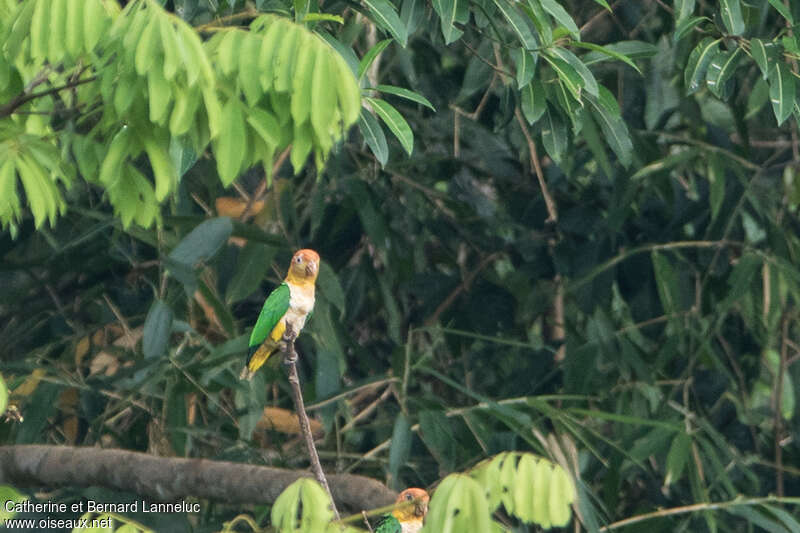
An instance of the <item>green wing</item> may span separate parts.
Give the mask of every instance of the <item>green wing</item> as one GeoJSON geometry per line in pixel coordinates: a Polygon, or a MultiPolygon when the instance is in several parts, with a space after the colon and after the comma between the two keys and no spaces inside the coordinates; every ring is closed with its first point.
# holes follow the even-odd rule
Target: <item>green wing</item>
{"type": "Polygon", "coordinates": [[[248,359],[267,338],[289,308],[290,298],[290,288],[285,282],[280,285],[272,292],[264,303],[256,323],[251,334],[249,342],[248,359]]]}
{"type": "Polygon", "coordinates": [[[385,515],[377,524],[374,533],[402,533],[402,527],[400,523],[397,518],[391,515],[385,515]]]}

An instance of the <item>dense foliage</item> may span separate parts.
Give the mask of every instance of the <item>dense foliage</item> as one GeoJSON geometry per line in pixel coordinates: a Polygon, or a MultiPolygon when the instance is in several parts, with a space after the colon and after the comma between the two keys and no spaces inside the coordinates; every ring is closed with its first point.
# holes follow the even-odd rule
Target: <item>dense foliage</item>
{"type": "MultiPolygon", "coordinates": [[[[770,0],[704,2],[645,0],[498,0],[228,1],[0,0],[0,353],[10,409],[0,424],[0,442],[114,446],[166,455],[213,458],[303,468],[307,462],[288,413],[292,403],[279,364],[246,383],[238,381],[250,327],[264,298],[283,275],[293,249],[314,247],[323,258],[314,317],[298,340],[306,401],[317,422],[325,471],[360,473],[384,480],[392,487],[427,486],[503,451],[531,451],[560,465],[576,483],[575,519],[589,532],[608,524],[630,531],[800,531],[792,496],[800,492],[800,429],[795,401],[800,365],[798,202],[800,198],[797,79],[799,3],[770,0]]],[[[243,510],[269,524],[270,507],[242,509],[205,502],[202,514],[146,516],[154,529],[216,529],[243,510]]],[[[109,490],[72,488],[50,496],[66,501],[120,498],[109,490]]],[[[507,506],[493,517],[517,532],[536,529],[507,506]]],[[[7,394],[0,378],[0,412],[7,394]]]]}

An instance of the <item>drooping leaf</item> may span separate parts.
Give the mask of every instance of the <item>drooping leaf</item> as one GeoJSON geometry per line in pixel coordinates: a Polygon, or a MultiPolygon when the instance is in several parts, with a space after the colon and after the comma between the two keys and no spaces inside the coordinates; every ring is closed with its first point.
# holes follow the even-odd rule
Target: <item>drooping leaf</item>
{"type": "Polygon", "coordinates": [[[742,15],[740,0],[720,0],[720,15],[726,28],[731,35],[740,35],[744,32],[745,24],[742,15]]]}
{"type": "Polygon", "coordinates": [[[388,145],[383,131],[374,115],[365,109],[359,117],[359,129],[366,142],[373,154],[383,167],[388,160],[388,145]]]}
{"type": "Polygon", "coordinates": [[[392,41],[392,39],[385,39],[373,45],[370,49],[364,56],[359,63],[357,78],[362,79],[367,70],[375,59],[379,56],[382,51],[387,48],[392,41]]]}
{"type": "Polygon", "coordinates": [[[560,115],[548,107],[544,113],[542,129],[542,139],[545,149],[552,159],[558,163],[561,162],[563,156],[566,150],[568,140],[566,127],[560,115]]]}
{"type": "Polygon", "coordinates": [[[568,30],[574,39],[580,41],[580,31],[570,14],[555,0],[539,0],[542,6],[557,22],[568,30]]]}
{"type": "Polygon", "coordinates": [[[769,76],[770,93],[770,100],[772,104],[774,113],[779,126],[790,116],[794,107],[796,99],[796,80],[789,67],[784,62],[778,62],[771,68],[769,76]]]}
{"type": "Polygon", "coordinates": [[[706,37],[693,49],[689,57],[684,73],[685,86],[687,95],[697,92],[701,87],[709,66],[717,54],[719,41],[706,37]]]}
{"type": "Polygon", "coordinates": [[[533,32],[532,24],[529,18],[520,12],[513,3],[508,0],[492,0],[503,15],[517,36],[523,47],[529,50],[535,49],[538,45],[533,32]]]}
{"type": "Polygon", "coordinates": [[[546,96],[544,88],[539,80],[535,80],[522,88],[520,92],[521,106],[523,114],[530,126],[539,120],[547,108],[546,96]]]}
{"type": "Polygon", "coordinates": [[[408,37],[407,30],[397,13],[395,7],[387,0],[362,0],[369,9],[375,20],[381,27],[385,29],[404,47],[406,46],[408,37]]]}
{"type": "Polygon", "coordinates": [[[406,121],[395,108],[383,100],[371,98],[366,98],[375,112],[387,126],[392,133],[397,137],[405,151],[411,156],[413,149],[413,134],[411,129],[406,121]]]}
{"type": "Polygon", "coordinates": [[[151,306],[144,323],[142,338],[142,351],[146,359],[162,355],[166,350],[168,344],[173,322],[174,314],[171,308],[162,300],[156,299],[151,306]]]}
{"type": "Polygon", "coordinates": [[[170,259],[187,266],[193,267],[198,263],[210,259],[229,238],[233,230],[233,225],[231,219],[227,217],[219,217],[204,221],[190,231],[169,254],[170,259]]]}

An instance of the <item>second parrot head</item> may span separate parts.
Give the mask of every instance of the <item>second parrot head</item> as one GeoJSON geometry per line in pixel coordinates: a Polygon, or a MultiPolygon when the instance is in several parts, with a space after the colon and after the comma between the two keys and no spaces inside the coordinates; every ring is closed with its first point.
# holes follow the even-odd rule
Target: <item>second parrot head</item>
{"type": "Polygon", "coordinates": [[[303,283],[314,283],[318,275],[320,260],[318,253],[310,249],[301,249],[296,252],[292,258],[287,277],[294,282],[303,283]]]}
{"type": "Polygon", "coordinates": [[[400,493],[395,503],[399,506],[392,514],[401,521],[417,519],[422,519],[426,514],[428,509],[429,497],[428,493],[424,489],[418,488],[408,488],[400,493]]]}

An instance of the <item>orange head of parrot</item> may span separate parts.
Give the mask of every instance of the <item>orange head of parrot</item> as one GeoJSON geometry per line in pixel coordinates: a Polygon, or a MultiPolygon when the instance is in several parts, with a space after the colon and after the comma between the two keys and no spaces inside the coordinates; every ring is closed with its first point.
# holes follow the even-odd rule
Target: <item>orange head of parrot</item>
{"type": "Polygon", "coordinates": [[[429,495],[424,489],[418,488],[408,488],[400,493],[396,501],[397,508],[392,511],[392,515],[401,522],[416,521],[421,521],[427,513],[429,500],[429,495]]]}
{"type": "Polygon", "coordinates": [[[300,285],[307,284],[314,284],[318,275],[320,260],[318,253],[310,249],[300,249],[293,255],[287,276],[287,280],[300,285]]]}

